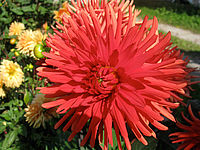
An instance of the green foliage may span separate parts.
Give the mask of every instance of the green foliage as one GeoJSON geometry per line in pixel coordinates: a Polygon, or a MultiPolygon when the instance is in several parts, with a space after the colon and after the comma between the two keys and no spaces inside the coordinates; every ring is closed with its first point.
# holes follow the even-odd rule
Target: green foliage
{"type": "Polygon", "coordinates": [[[151,18],[154,16],[156,16],[160,22],[161,22],[173,25],[173,26],[182,28],[193,31],[195,33],[200,33],[200,9],[190,5],[184,5],[171,3],[168,1],[165,2],[161,1],[153,1],[149,2],[148,0],[144,2],[144,0],[140,0],[140,1],[137,0],[136,3],[136,8],[142,10],[141,12],[141,16],[143,17],[147,15],[151,18]]]}
{"type": "Polygon", "coordinates": [[[43,24],[47,21],[49,24],[52,23],[53,11],[58,9],[58,7],[62,4],[63,0],[62,1],[58,1],[58,3],[53,4],[53,0],[49,0],[45,1],[41,0],[34,1],[30,0],[14,0],[16,1],[10,0],[6,0],[3,5],[3,6],[0,7],[0,31],[2,34],[6,27],[8,29],[11,22],[16,21],[24,23],[26,27],[30,27],[33,29],[40,28],[42,24],[43,24]]]}
{"type": "Polygon", "coordinates": [[[155,150],[157,146],[157,142],[158,142],[155,138],[151,137],[146,137],[145,139],[147,140],[148,144],[147,146],[143,144],[139,141],[138,140],[134,141],[134,143],[132,145],[132,149],[135,150],[155,150]]]}

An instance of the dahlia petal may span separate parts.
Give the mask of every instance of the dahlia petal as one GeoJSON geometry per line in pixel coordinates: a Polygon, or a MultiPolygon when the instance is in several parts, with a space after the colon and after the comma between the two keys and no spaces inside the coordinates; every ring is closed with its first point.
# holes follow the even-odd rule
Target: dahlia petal
{"type": "Polygon", "coordinates": [[[60,88],[60,87],[59,83],[58,85],[53,85],[49,87],[43,87],[40,89],[40,93],[47,94],[53,94],[57,92],[60,88]]]}
{"type": "Polygon", "coordinates": [[[91,41],[86,34],[87,33],[81,32],[83,31],[78,31],[77,29],[76,34],[77,34],[79,39],[81,40],[79,41],[84,41],[82,43],[84,47],[84,50],[87,50],[85,51],[89,50],[92,45],[92,42],[91,41]]]}
{"type": "Polygon", "coordinates": [[[85,90],[79,85],[71,85],[68,81],[68,84],[64,84],[60,86],[60,90],[64,92],[69,93],[73,91],[75,93],[83,93],[85,90]]]}
{"type": "Polygon", "coordinates": [[[118,50],[119,48],[120,52],[125,50],[128,46],[135,43],[136,42],[132,40],[136,38],[135,37],[139,34],[136,32],[138,29],[138,28],[139,27],[135,26],[131,28],[130,29],[126,36],[125,35],[121,43],[120,44],[118,50]],[[133,36],[134,34],[134,38],[133,36]]]}
{"type": "Polygon", "coordinates": [[[121,37],[121,35],[120,37],[121,33],[122,19],[122,13],[120,9],[119,8],[118,13],[117,24],[116,35],[115,33],[116,44],[119,45],[121,37]]]}
{"type": "Polygon", "coordinates": [[[140,113],[141,114],[151,122],[155,120],[158,121],[163,121],[164,119],[160,114],[159,112],[153,110],[153,108],[148,105],[144,106],[146,107],[139,107],[137,108],[140,113]]]}
{"type": "Polygon", "coordinates": [[[81,11],[81,15],[85,26],[86,28],[87,33],[88,31],[88,35],[92,40],[93,42],[94,40],[94,33],[93,33],[89,24],[89,21],[87,16],[85,12],[83,11],[81,11]]]}
{"type": "Polygon", "coordinates": [[[168,75],[173,74],[177,74],[186,73],[183,69],[179,69],[178,68],[174,69],[162,69],[160,70],[163,74],[168,75]]]}
{"type": "Polygon", "coordinates": [[[184,116],[183,112],[181,112],[181,115],[185,121],[186,121],[190,124],[194,123],[193,122],[184,116]]]}
{"type": "Polygon", "coordinates": [[[153,108],[154,106],[157,110],[158,111],[163,115],[174,122],[175,122],[175,119],[171,113],[170,113],[165,109],[161,106],[160,106],[154,102],[152,102],[153,108]]]}
{"type": "Polygon", "coordinates": [[[126,146],[128,150],[131,150],[131,146],[128,136],[127,130],[125,125],[125,121],[123,116],[117,107],[118,106],[113,106],[112,113],[113,118],[114,118],[116,123],[119,128],[121,134],[125,141],[126,146]]]}
{"type": "Polygon", "coordinates": [[[158,21],[156,17],[154,15],[153,20],[153,22],[152,27],[146,38],[140,43],[140,47],[142,47],[145,43],[151,39],[153,35],[155,35],[156,30],[157,32],[158,26],[158,21]]]}
{"type": "Polygon", "coordinates": [[[135,125],[129,122],[129,121],[128,119],[128,123],[132,131],[138,140],[144,144],[144,145],[148,145],[148,143],[147,142],[138,129],[135,125]]]}
{"type": "Polygon", "coordinates": [[[190,104],[188,110],[191,117],[193,121],[196,121],[200,123],[200,120],[194,116],[193,112],[192,111],[191,106],[190,104]]]}
{"type": "Polygon", "coordinates": [[[101,61],[102,60],[105,61],[107,64],[108,59],[108,55],[106,49],[103,38],[99,36],[97,40],[97,55],[101,61]]]}
{"type": "MultiPolygon", "coordinates": [[[[146,52],[147,50],[148,52],[149,47],[153,45],[156,41],[158,37],[157,35],[154,35],[150,38],[152,39],[150,39],[146,42],[144,46],[138,48],[138,52],[137,55],[140,55],[146,52]]],[[[145,39],[146,39],[146,38],[145,37],[145,39]]]]}
{"type": "Polygon", "coordinates": [[[62,83],[66,83],[72,80],[72,79],[65,75],[52,75],[54,76],[50,75],[52,76],[47,76],[48,78],[51,82],[62,83]]]}
{"type": "Polygon", "coordinates": [[[133,19],[134,13],[132,16],[132,13],[131,8],[132,10],[131,5],[129,5],[129,15],[128,22],[126,30],[126,32],[129,31],[129,30],[132,26],[133,22],[134,17],[133,19]]]}
{"type": "Polygon", "coordinates": [[[101,122],[99,126],[99,132],[98,130],[99,134],[99,138],[98,136],[99,142],[99,144],[102,144],[103,142],[103,129],[104,131],[103,126],[103,122],[101,122]]]}
{"type": "Polygon", "coordinates": [[[154,136],[152,137],[156,138],[156,135],[154,131],[149,127],[149,123],[145,122],[142,118],[143,117],[140,117],[140,121],[136,123],[136,125],[141,132],[146,136],[154,136]]]}
{"type": "Polygon", "coordinates": [[[126,100],[127,103],[133,105],[140,107],[144,107],[145,106],[145,102],[143,98],[139,96],[134,92],[130,92],[122,89],[119,91],[119,95],[122,99],[126,100]]]}
{"type": "Polygon", "coordinates": [[[177,126],[182,129],[190,131],[193,129],[188,127],[189,126],[184,125],[179,122],[177,122],[177,126]]]}
{"type": "Polygon", "coordinates": [[[67,94],[61,91],[56,91],[55,93],[51,94],[45,95],[46,98],[52,98],[64,96],[67,94]]]}
{"type": "Polygon", "coordinates": [[[94,26],[97,36],[100,36],[101,32],[101,28],[99,22],[96,20],[98,20],[96,15],[92,7],[90,5],[89,8],[90,13],[94,26]]]}
{"type": "Polygon", "coordinates": [[[54,101],[42,104],[42,107],[47,109],[60,105],[65,103],[66,101],[64,99],[60,99],[55,101],[54,101]]]}
{"type": "MultiPolygon", "coordinates": [[[[182,143],[177,149],[177,150],[181,150],[186,147],[189,143],[185,142],[187,143],[182,143]]],[[[184,150],[186,150],[185,148],[184,150]]]]}
{"type": "Polygon", "coordinates": [[[98,127],[100,123],[100,121],[94,128],[92,132],[91,137],[90,144],[92,148],[95,146],[95,141],[98,128],[98,127]]]}
{"type": "Polygon", "coordinates": [[[197,144],[192,143],[190,144],[189,144],[183,149],[186,150],[190,150],[197,144]]]}
{"type": "Polygon", "coordinates": [[[108,139],[110,144],[111,144],[112,147],[113,145],[112,130],[112,118],[110,114],[109,115],[109,112],[104,120],[104,125],[105,131],[106,133],[104,134],[108,135],[108,139]]]}
{"type": "Polygon", "coordinates": [[[112,5],[108,5],[109,7],[108,13],[110,9],[111,17],[111,19],[113,27],[114,34],[113,35],[113,36],[116,35],[117,23],[117,21],[115,13],[112,7],[110,6],[112,5]]]}
{"type": "Polygon", "coordinates": [[[138,43],[140,40],[141,42],[141,40],[143,37],[146,27],[146,25],[148,21],[147,18],[148,20],[148,16],[145,16],[143,20],[143,22],[138,32],[138,33],[133,41],[133,42],[138,43]]]}
{"type": "Polygon", "coordinates": [[[69,137],[68,140],[71,141],[76,134],[81,130],[90,118],[92,115],[92,107],[90,107],[84,111],[81,116],[79,120],[77,120],[77,122],[73,130],[73,131],[69,137]]]}
{"type": "MultiPolygon", "coordinates": [[[[180,139],[172,141],[172,143],[178,143],[183,142],[188,140],[185,138],[184,139],[180,139]]],[[[171,138],[171,140],[172,140],[172,139],[171,138]]]]}
{"type": "Polygon", "coordinates": [[[58,75],[56,76],[60,75],[63,76],[61,75],[66,75],[66,74],[59,70],[55,70],[48,68],[43,67],[39,67],[38,69],[37,67],[37,71],[39,71],[38,75],[40,76],[47,77],[53,77],[51,76],[58,75]]]}
{"type": "MultiPolygon", "coordinates": [[[[75,112],[75,113],[65,126],[64,125],[63,130],[65,133],[68,129],[73,123],[75,119],[79,119],[81,114],[81,112],[75,112]]],[[[68,142],[70,140],[68,137],[68,142]]]]}
{"type": "Polygon", "coordinates": [[[167,127],[160,123],[154,120],[154,121],[150,123],[160,130],[168,130],[168,127],[167,127]]]}
{"type": "MultiPolygon", "coordinates": [[[[94,108],[92,109],[96,112],[93,112],[93,116],[91,122],[87,133],[83,140],[82,140],[80,145],[82,146],[85,145],[85,144],[87,141],[91,133],[91,132],[95,132],[93,134],[97,131],[95,130],[96,131],[92,131],[94,128],[96,125],[98,128],[101,118],[101,114],[94,109],[94,108]]],[[[99,105],[101,105],[99,101],[99,104],[97,102],[96,106],[94,105],[95,108],[100,109],[100,106],[99,105]]],[[[92,142],[91,140],[92,144],[93,144],[94,139],[95,141],[94,137],[95,139],[94,134],[92,140],[91,138],[92,142]]]]}
{"type": "MultiPolygon", "coordinates": [[[[109,9],[109,5],[106,5],[105,8],[105,16],[106,22],[105,20],[106,24],[106,30],[108,33],[108,29],[111,24],[111,19],[116,16],[109,15],[111,14],[110,13],[111,10],[109,9]],[[109,17],[111,16],[111,18],[109,17]]],[[[111,9],[112,9],[112,8],[111,7],[111,9]]]]}
{"type": "MultiPolygon", "coordinates": [[[[114,36],[114,34],[113,29],[111,24],[108,29],[108,51],[104,52],[107,54],[105,54],[108,59],[109,55],[113,54],[113,51],[116,50],[116,46],[118,45],[115,45],[116,43],[114,36]]],[[[111,56],[110,57],[111,59],[111,56]]]]}
{"type": "Polygon", "coordinates": [[[62,124],[63,124],[64,121],[75,112],[75,109],[71,109],[66,113],[68,114],[66,114],[55,124],[54,129],[60,128],[58,127],[62,124]]]}
{"type": "Polygon", "coordinates": [[[143,70],[133,70],[135,71],[131,74],[130,75],[131,78],[137,78],[150,76],[149,77],[159,76],[163,76],[165,74],[163,73],[159,70],[160,71],[153,70],[149,71],[145,70],[141,71],[143,70]]]}
{"type": "MultiPolygon", "coordinates": [[[[74,102],[76,100],[73,99],[68,100],[66,101],[65,99],[65,103],[64,103],[57,108],[56,112],[59,113],[65,113],[71,106],[74,102]]],[[[77,99],[76,97],[75,99],[77,99]]]]}
{"type": "Polygon", "coordinates": [[[45,61],[48,65],[52,65],[57,67],[61,67],[65,65],[65,63],[57,60],[50,59],[46,59],[45,61]]]}
{"type": "Polygon", "coordinates": [[[145,90],[140,92],[142,94],[149,94],[157,97],[161,97],[165,99],[170,98],[170,94],[167,93],[159,89],[153,88],[149,86],[145,86],[145,90]]]}
{"type": "Polygon", "coordinates": [[[113,124],[114,122],[114,126],[117,140],[119,150],[122,150],[122,148],[120,140],[119,129],[116,122],[114,120],[113,124]]]}
{"type": "Polygon", "coordinates": [[[84,146],[88,139],[91,133],[91,129],[89,130],[88,131],[86,135],[83,139],[80,144],[80,146],[84,146]]]}
{"type": "Polygon", "coordinates": [[[174,103],[165,101],[163,98],[156,97],[152,95],[143,95],[146,100],[156,102],[164,106],[170,106],[170,108],[177,108],[179,105],[179,103],[174,103]]]}
{"type": "Polygon", "coordinates": [[[60,60],[58,61],[66,60],[64,58],[59,56],[52,53],[43,52],[42,54],[47,57],[55,60],[60,60]]]}
{"type": "Polygon", "coordinates": [[[136,59],[135,57],[136,63],[135,61],[135,66],[139,66],[138,67],[142,65],[145,61],[149,59],[158,53],[162,50],[167,46],[168,46],[169,43],[171,39],[171,34],[169,31],[166,36],[157,44],[152,48],[146,52],[147,53],[141,55],[141,56],[139,55],[136,59]]]}
{"type": "Polygon", "coordinates": [[[109,58],[109,62],[111,66],[116,66],[119,60],[118,59],[119,54],[117,50],[114,50],[109,58]]]}

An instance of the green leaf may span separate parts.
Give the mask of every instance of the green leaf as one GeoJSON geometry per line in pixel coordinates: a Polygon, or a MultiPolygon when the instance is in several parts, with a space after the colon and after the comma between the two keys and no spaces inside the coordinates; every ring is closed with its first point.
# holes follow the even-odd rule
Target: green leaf
{"type": "Polygon", "coordinates": [[[3,124],[3,121],[0,121],[0,134],[3,133],[6,128],[6,125],[3,124]]]}
{"type": "MultiPolygon", "coordinates": [[[[109,150],[114,150],[118,149],[118,145],[115,131],[113,128],[112,130],[113,144],[113,148],[109,143],[109,150]]],[[[103,133],[103,140],[101,146],[104,146],[104,130],[103,133]]],[[[122,146],[124,143],[122,140],[121,142],[122,146]]]]}
{"type": "Polygon", "coordinates": [[[9,24],[12,20],[12,18],[7,18],[1,17],[0,20],[0,22],[4,22],[5,24],[9,24]]]}
{"type": "Polygon", "coordinates": [[[25,126],[23,125],[22,125],[17,128],[18,134],[22,135],[23,136],[27,137],[27,130],[25,126]]]}
{"type": "Polygon", "coordinates": [[[5,149],[10,147],[15,140],[17,136],[18,133],[16,127],[15,129],[7,134],[4,141],[3,140],[2,148],[5,149]]]}
{"type": "Polygon", "coordinates": [[[155,150],[157,146],[157,142],[158,142],[155,138],[151,137],[145,137],[146,141],[147,139],[148,145],[144,145],[144,144],[137,140],[135,140],[135,141],[132,145],[132,149],[137,150],[155,150]]]}
{"type": "Polygon", "coordinates": [[[33,12],[35,10],[30,6],[23,6],[22,8],[23,12],[27,12],[25,13],[29,12],[33,12]]]}
{"type": "Polygon", "coordinates": [[[33,4],[31,5],[33,10],[36,10],[37,5],[35,4],[33,4]]]}
{"type": "Polygon", "coordinates": [[[25,89],[24,100],[25,104],[27,105],[31,98],[32,98],[32,94],[28,91],[25,89]]]}
{"type": "Polygon", "coordinates": [[[16,8],[11,9],[11,11],[18,15],[23,15],[23,13],[20,8],[16,7],[16,8]]]}
{"type": "Polygon", "coordinates": [[[39,6],[38,10],[39,10],[41,14],[44,14],[48,11],[45,7],[39,6]]]}
{"type": "Polygon", "coordinates": [[[24,0],[16,0],[23,5],[26,4],[30,4],[30,1],[24,0]]]}
{"type": "Polygon", "coordinates": [[[0,115],[2,117],[6,120],[9,121],[11,120],[11,115],[10,111],[6,111],[1,114],[0,115]]]}

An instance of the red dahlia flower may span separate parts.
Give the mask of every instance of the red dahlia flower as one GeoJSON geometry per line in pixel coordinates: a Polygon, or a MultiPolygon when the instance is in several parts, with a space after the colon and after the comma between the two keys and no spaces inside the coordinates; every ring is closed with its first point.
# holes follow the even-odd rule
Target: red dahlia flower
{"type": "MultiPolygon", "coordinates": [[[[177,124],[178,127],[186,131],[182,132],[178,132],[170,134],[170,136],[176,136],[170,139],[174,141],[171,143],[177,143],[182,142],[182,143],[178,148],[178,150],[184,149],[185,150],[189,150],[193,148],[196,150],[199,150],[200,148],[200,120],[194,116],[193,111],[192,113],[191,104],[188,109],[189,113],[191,117],[191,120],[190,120],[184,116],[183,112],[182,114],[182,118],[183,116],[184,120],[190,124],[190,126],[184,125],[179,122],[177,124]]],[[[199,114],[198,112],[199,116],[200,116],[200,111],[199,114]]]]}
{"type": "Polygon", "coordinates": [[[156,17],[152,21],[148,21],[148,17],[145,17],[143,22],[140,25],[135,23],[131,5],[128,6],[129,10],[127,18],[123,19],[126,14],[119,9],[115,11],[111,4],[104,0],[100,12],[92,5],[93,1],[88,0],[87,7],[76,7],[80,10],[75,13],[71,13],[70,17],[65,15],[63,17],[63,25],[58,24],[57,29],[53,28],[56,34],[50,36],[46,42],[52,49],[50,53],[43,53],[47,58],[45,62],[53,68],[41,67],[38,70],[40,76],[47,77],[50,81],[55,83],[51,86],[41,88],[41,93],[47,94],[47,97],[59,97],[55,101],[43,104],[43,107],[47,109],[58,106],[57,113],[63,114],[66,113],[60,121],[55,126],[57,129],[67,118],[72,117],[64,127],[63,131],[67,131],[70,126],[73,133],[68,138],[69,142],[84,126],[89,121],[90,125],[87,134],[82,141],[80,145],[84,145],[90,137],[90,141],[91,147],[94,147],[96,136],[99,136],[99,141],[102,142],[102,138],[104,133],[104,147],[106,150],[109,142],[113,146],[112,128],[114,125],[119,147],[121,150],[120,135],[123,137],[128,150],[132,149],[128,136],[127,127],[128,125],[135,135],[143,144],[147,145],[147,142],[142,135],[156,137],[155,132],[148,126],[151,124],[161,130],[167,130],[166,126],[162,125],[159,121],[163,121],[163,115],[173,121],[176,121],[170,112],[170,108],[175,108],[180,104],[171,102],[168,100],[171,96],[177,98],[177,93],[184,94],[184,89],[188,83],[187,79],[189,70],[186,67],[187,63],[182,59],[183,55],[180,55],[180,51],[170,47],[171,45],[170,41],[171,37],[169,32],[166,36],[157,34],[158,23],[156,17]]]}

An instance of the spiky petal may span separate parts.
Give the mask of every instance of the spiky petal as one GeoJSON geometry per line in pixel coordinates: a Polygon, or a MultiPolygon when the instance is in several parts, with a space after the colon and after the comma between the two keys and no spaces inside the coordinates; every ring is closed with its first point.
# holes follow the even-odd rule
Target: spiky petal
{"type": "MultiPolygon", "coordinates": [[[[171,137],[172,143],[181,143],[179,147],[178,146],[178,150],[184,149],[185,150],[189,150],[193,148],[197,150],[200,149],[200,120],[196,117],[195,116],[192,111],[191,106],[191,104],[188,108],[188,111],[191,117],[191,120],[186,117],[185,116],[182,111],[182,116],[185,121],[189,124],[189,126],[182,124],[179,122],[177,122],[177,126],[185,131],[181,132],[179,132],[173,133],[169,135],[171,137]]],[[[198,112],[199,116],[200,116],[200,111],[199,114],[198,112]]]]}

